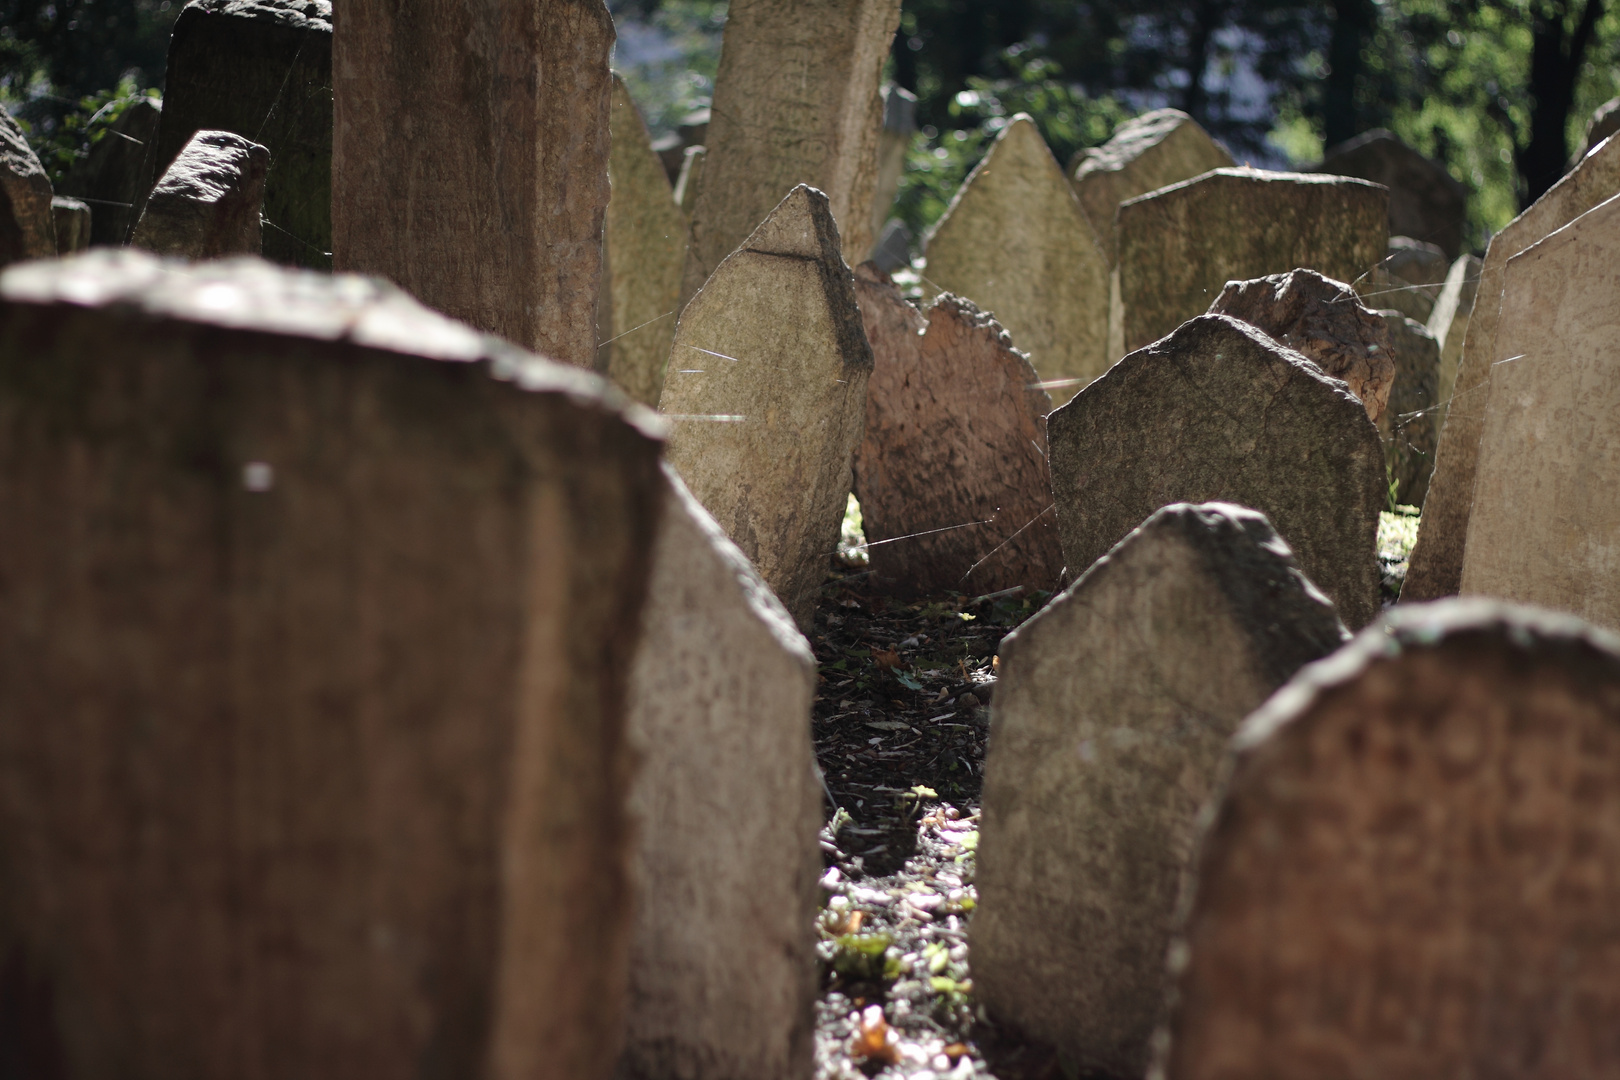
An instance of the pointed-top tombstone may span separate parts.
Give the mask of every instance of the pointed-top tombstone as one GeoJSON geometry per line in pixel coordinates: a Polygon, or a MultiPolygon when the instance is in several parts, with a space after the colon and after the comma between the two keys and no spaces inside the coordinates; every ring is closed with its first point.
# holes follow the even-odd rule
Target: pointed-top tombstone
{"type": "Polygon", "coordinates": [[[21,260],[50,257],[57,254],[51,186],[48,176],[15,120],[0,106],[0,216],[0,266],[21,260]]]}
{"type": "Polygon", "coordinates": [[[659,406],[674,422],[666,456],[695,496],[748,557],[799,622],[808,625],[836,543],[851,487],[851,462],[862,433],[867,383],[873,364],[849,270],[840,256],[838,232],[825,194],[801,184],[791,191],[736,251],[725,260],[681,314],[659,406]]]}
{"type": "Polygon", "coordinates": [[[1213,789],[1229,736],[1242,720],[1300,667],[1333,651],[1348,636],[1327,599],[1305,577],[1263,515],[1238,506],[1173,504],[1156,512],[1050,604],[1003,640],[987,757],[972,958],[976,995],[995,1018],[1063,1052],[1084,1071],[1140,1076],[1166,994],[1164,958],[1201,808],[1213,789]]]}
{"type": "Polygon", "coordinates": [[[222,131],[197,131],[155,186],[131,238],[131,245],[160,254],[195,259],[207,259],[242,254],[258,254],[261,246],[264,187],[270,159],[267,149],[238,135],[222,131]]]}
{"type": "Polygon", "coordinates": [[[925,279],[931,288],[968,298],[1005,327],[1049,386],[1054,401],[1064,401],[1105,370],[1108,309],[1108,263],[1099,238],[1088,222],[1073,191],[1030,116],[1019,113],[1000,133],[987,154],[969,175],[927,241],[925,279]]]}

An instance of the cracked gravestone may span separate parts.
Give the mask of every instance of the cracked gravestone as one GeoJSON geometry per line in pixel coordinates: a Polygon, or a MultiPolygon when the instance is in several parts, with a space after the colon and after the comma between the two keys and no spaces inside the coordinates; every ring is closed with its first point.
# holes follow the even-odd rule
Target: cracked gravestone
{"type": "Polygon", "coordinates": [[[334,267],[387,277],[429,306],[560,361],[590,369],[598,356],[597,313],[609,179],[612,20],[603,0],[497,0],[479,5],[437,0],[402,6],[387,0],[357,0],[344,6],[334,44],[332,198],[334,267]]]}
{"type": "Polygon", "coordinates": [[[1232,502],[1261,511],[1291,548],[1302,570],[1333,600],[1346,624],[1357,629],[1377,615],[1379,578],[1375,547],[1378,516],[1386,501],[1383,449],[1361,401],[1307,360],[1251,326],[1223,315],[1204,315],[1186,323],[1165,338],[1124,358],[1091,386],[1048,417],[1048,438],[1056,512],[1068,576],[1076,578],[1155,510],[1172,502],[1232,502]]]}
{"type": "Polygon", "coordinates": [[[53,191],[48,176],[17,123],[4,108],[0,106],[0,266],[23,260],[52,257],[58,253],[52,206],[53,191]]]}
{"type": "Polygon", "coordinates": [[[1018,586],[1043,590],[1056,588],[1062,567],[1046,454],[1045,418],[1052,405],[1031,365],[997,321],[965,299],[944,293],[923,316],[871,262],[855,269],[856,291],[875,364],[867,389],[865,431],[854,464],[854,493],[860,502],[873,575],[880,587],[912,595],[948,590],[982,595],[1018,586]]]}
{"type": "Polygon", "coordinates": [[[251,259],[181,266],[132,250],[105,250],[14,268],[0,276],[0,740],[0,861],[8,886],[0,933],[11,963],[62,1003],[21,1049],[23,1073],[84,1077],[528,1075],[605,1077],[622,1019],[631,912],[624,705],[663,490],[653,429],[597,378],[546,362],[428,311],[385,282],[294,271],[251,259]]]}
{"type": "Polygon", "coordinates": [[[1003,128],[983,160],[973,169],[927,240],[924,279],[931,292],[949,292],[969,299],[1005,327],[1028,356],[1056,402],[1063,402],[1107,368],[1108,260],[1071,187],[1031,118],[1021,113],[1003,128]]]}
{"type": "Polygon", "coordinates": [[[197,131],[156,184],[131,237],[130,245],[160,254],[198,260],[261,252],[261,214],[269,157],[268,150],[238,135],[222,131],[197,131]]]}
{"type": "Polygon", "coordinates": [[[808,626],[838,538],[851,487],[851,462],[862,435],[867,385],[873,364],[850,272],[840,256],[838,234],[826,195],[800,184],[717,269],[681,314],[659,405],[673,423],[666,456],[698,501],[713,515],[803,627],[808,626]]]}
{"type": "Polygon", "coordinates": [[[1469,188],[1453,178],[1443,164],[1422,154],[1386,129],[1373,129],[1327,150],[1317,172],[1365,179],[1389,188],[1388,222],[1390,235],[1407,237],[1437,246],[1448,260],[1459,256],[1463,246],[1469,188]]]}
{"type": "Polygon", "coordinates": [[[1247,715],[1305,664],[1333,652],[1348,636],[1328,599],[1307,580],[1263,514],[1230,504],[1179,504],[1156,512],[1050,604],[1003,640],[987,755],[972,948],[975,994],[995,1018],[1057,1049],[1081,1068],[1118,1076],[1141,1074],[1167,989],[1164,960],[1196,833],[1196,817],[1214,787],[1229,737],[1247,715]]]}
{"type": "Polygon", "coordinates": [[[1607,1076],[1620,1069],[1620,1043],[1612,1020],[1620,1003],[1614,977],[1620,951],[1620,640],[1567,616],[1480,600],[1399,606],[1335,656],[1304,669],[1242,725],[1201,840],[1184,924],[1170,954],[1176,995],[1153,1080],[1253,1077],[1607,1076]]]}
{"type": "Polygon", "coordinates": [[[141,208],[155,181],[158,130],[162,107],[160,102],[143,96],[130,101],[104,134],[91,145],[86,156],[74,165],[62,185],[60,193],[86,201],[92,208],[90,243],[95,246],[119,246],[127,244],[141,208]]]}
{"type": "Polygon", "coordinates": [[[1153,342],[1208,308],[1227,281],[1251,279],[1303,268],[1352,285],[1383,258],[1387,249],[1386,191],[1375,184],[1347,177],[1224,168],[1122,203],[1116,219],[1123,350],[1133,351],[1153,342]]]}
{"type": "Polygon", "coordinates": [[[630,670],[629,733],[641,761],[629,803],[638,827],[638,907],[630,957],[626,1047],[617,1075],[625,1077],[785,1078],[810,1075],[817,965],[812,927],[817,908],[822,800],[809,726],[816,681],[815,657],[790,616],[738,549],[670,471],[644,615],[642,640],[630,670]]]}
{"type": "Polygon", "coordinates": [[[1396,371],[1388,408],[1378,423],[1386,451],[1386,475],[1395,488],[1396,503],[1421,507],[1426,498],[1438,435],[1436,412],[1440,359],[1439,346],[1423,325],[1395,310],[1379,312],[1389,328],[1396,371]]]}

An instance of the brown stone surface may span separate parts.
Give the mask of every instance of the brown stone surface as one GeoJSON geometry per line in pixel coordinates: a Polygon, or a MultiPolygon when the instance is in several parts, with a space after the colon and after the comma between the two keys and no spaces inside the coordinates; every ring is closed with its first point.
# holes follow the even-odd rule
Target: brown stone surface
{"type": "Polygon", "coordinates": [[[1436,339],[1441,351],[1440,372],[1437,389],[1438,400],[1437,429],[1442,431],[1455,384],[1466,332],[1479,284],[1482,264],[1478,256],[1462,255],[1451,265],[1427,324],[1428,332],[1436,339]]]}
{"type": "Polygon", "coordinates": [[[1440,354],[1439,345],[1422,325],[1396,310],[1378,312],[1389,328],[1396,373],[1387,411],[1378,424],[1385,445],[1387,477],[1396,485],[1396,502],[1421,507],[1426,499],[1438,437],[1437,410],[1440,354]]]}
{"type": "Polygon", "coordinates": [[[975,995],[996,1019],[1056,1048],[1085,1074],[1141,1076],[1167,990],[1164,960],[1196,833],[1197,815],[1213,789],[1229,736],[1244,718],[1300,667],[1331,652],[1348,636],[1326,598],[1306,579],[1263,515],[1239,506],[1175,504],[1158,511],[1044,609],[1003,640],[987,755],[972,948],[975,995]]]}
{"type": "Polygon", "coordinates": [[[1359,300],[1350,286],[1306,269],[1244,281],[1229,281],[1209,309],[1210,314],[1224,314],[1259,328],[1279,343],[1304,355],[1330,376],[1344,382],[1362,402],[1370,419],[1379,423],[1386,411],[1397,372],[1388,324],[1359,300]]]}
{"type": "Polygon", "coordinates": [[[931,293],[950,292],[970,299],[1009,331],[1048,386],[1054,401],[1063,402],[1107,368],[1108,262],[1097,233],[1090,227],[1075,195],[1031,118],[1020,113],[1001,131],[987,154],[969,175],[927,240],[924,283],[931,293]]]}
{"type": "Polygon", "coordinates": [[[1304,670],[1245,723],[1234,740],[1234,760],[1200,845],[1196,885],[1182,938],[1170,953],[1180,989],[1155,1080],[1323,1077],[1601,1077],[1620,1069],[1615,973],[1620,962],[1620,641],[1573,619],[1524,608],[1467,601],[1397,608],[1348,648],[1304,670]]]}
{"type": "Polygon", "coordinates": [[[1620,140],[1613,140],[1592,153],[1531,206],[1492,238],[1480,271],[1476,301],[1467,328],[1418,537],[1410,556],[1401,598],[1406,601],[1433,599],[1457,593],[1459,588],[1475,480],[1480,434],[1489,403],[1491,365],[1500,359],[1495,346],[1505,267],[1510,258],[1620,191],[1620,140]]]}
{"type": "Polygon", "coordinates": [[[702,1077],[717,1080],[809,1080],[817,965],[812,928],[819,898],[821,799],[809,726],[817,674],[811,648],[759,574],[670,472],[644,613],[642,641],[630,673],[629,732],[641,761],[630,801],[638,832],[638,913],[631,955],[627,1045],[616,1075],[622,1078],[702,1077]]]}
{"type": "Polygon", "coordinates": [[[795,0],[733,0],[728,10],[721,57],[715,80],[712,119],[704,141],[708,154],[692,215],[691,241],[680,291],[683,307],[717,268],[797,184],[808,184],[825,192],[842,238],[842,255],[851,266],[865,258],[872,244],[871,211],[877,176],[877,151],[882,122],[881,75],[899,19],[900,0],[830,0],[809,10],[795,0]]]}
{"type": "Polygon", "coordinates": [[[908,595],[948,590],[980,595],[1017,586],[1047,590],[1056,588],[1063,564],[1052,505],[1044,423],[1052,401],[1037,384],[1038,375],[995,319],[965,299],[944,293],[925,317],[909,304],[881,271],[868,262],[856,269],[856,291],[875,362],[867,392],[864,434],[854,463],[854,491],[860,502],[873,575],[879,585],[908,595]]]}
{"type": "Polygon", "coordinates": [[[0,948],[38,1006],[18,1070],[70,1078],[539,1076],[598,1079],[609,1072],[621,1028],[631,917],[624,705],[663,490],[650,418],[592,376],[547,363],[432,313],[384,283],[287,270],[254,260],[179,266],[133,251],[99,251],[10,270],[0,280],[0,872],[6,881],[0,948]]]}
{"type": "Polygon", "coordinates": [[[1613,495],[1620,484],[1620,388],[1615,385],[1616,364],[1620,361],[1620,296],[1614,269],[1620,258],[1620,199],[1617,195],[1509,260],[1504,277],[1489,408],[1482,431],[1460,590],[1572,612],[1611,629],[1620,629],[1620,505],[1613,495]]]}
{"type": "Polygon", "coordinates": [[[1132,352],[1159,338],[1208,308],[1227,281],[1251,279],[1304,267],[1352,285],[1383,258],[1387,248],[1386,191],[1372,184],[1352,178],[1227,168],[1122,203],[1116,220],[1124,349],[1132,352]]]}
{"type": "Polygon", "coordinates": [[[157,139],[162,104],[144,96],[131,101],[104,135],[91,146],[87,155],[75,165],[61,185],[61,194],[86,200],[92,208],[91,243],[97,246],[118,246],[126,244],[156,178],[157,139]]]}
{"type": "Polygon", "coordinates": [[[434,308],[560,361],[590,368],[597,354],[596,313],[609,182],[612,20],[602,0],[502,0],[480,5],[434,0],[403,7],[386,0],[356,0],[343,6],[334,42],[333,245],[335,267],[385,276],[434,308]]]}
{"type": "Polygon", "coordinates": [[[1442,164],[1420,153],[1386,129],[1374,129],[1327,150],[1317,172],[1363,178],[1389,188],[1389,233],[1437,245],[1449,259],[1458,257],[1463,247],[1468,189],[1452,177],[1442,164]]]}
{"type": "MultiPolygon", "coordinates": [[[[147,156],[146,190],[161,177],[196,132],[206,130],[231,131],[267,148],[271,156],[264,194],[264,256],[275,262],[331,270],[332,232],[331,222],[333,107],[332,57],[333,23],[331,0],[190,0],[179,13],[171,36],[155,155],[147,156]]],[[[98,235],[97,243],[120,242],[98,235]]]]}
{"type": "Polygon", "coordinates": [[[52,206],[52,187],[43,167],[17,124],[4,109],[0,106],[0,266],[28,259],[52,257],[57,253],[52,206]]]}
{"type": "Polygon", "coordinates": [[[867,384],[873,364],[849,270],[840,257],[838,234],[826,195],[800,184],[720,267],[682,312],[659,406],[674,422],[666,456],[693,493],[750,560],[803,627],[808,626],[839,535],[852,479],[851,461],[862,434],[867,384]]]}
{"type": "Polygon", "coordinates": [[[59,254],[71,254],[82,250],[90,245],[92,227],[92,214],[90,206],[81,200],[64,196],[55,196],[52,200],[52,210],[59,254]]]}
{"type": "Polygon", "coordinates": [[[607,210],[604,278],[608,283],[612,316],[600,324],[597,367],[638,402],[656,407],[674,335],[680,280],[686,245],[687,223],[675,201],[666,173],[651,145],[645,124],[620,75],[613,75],[612,146],[609,168],[613,194],[607,210]]]}
{"type": "Polygon", "coordinates": [[[1075,578],[1157,509],[1174,502],[1229,501],[1262,511],[1294,552],[1301,568],[1336,604],[1345,623],[1355,630],[1372,619],[1378,611],[1375,542],[1378,514],[1385,504],[1382,445],[1360,401],[1309,361],[1250,326],[1226,316],[1206,315],[1190,321],[1162,340],[1130,355],[1048,418],[1049,454],[1057,516],[1068,576],[1075,578]]]}
{"type": "Polygon", "coordinates": [[[270,160],[268,150],[238,135],[222,131],[198,131],[155,185],[132,236],[130,245],[163,255],[200,259],[259,253],[261,245],[261,217],[265,180],[270,160]]]}

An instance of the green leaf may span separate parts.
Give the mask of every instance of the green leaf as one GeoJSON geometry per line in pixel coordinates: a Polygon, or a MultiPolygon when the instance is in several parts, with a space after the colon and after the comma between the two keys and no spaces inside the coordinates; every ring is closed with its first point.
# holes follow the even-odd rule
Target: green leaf
{"type": "Polygon", "coordinates": [[[918,691],[922,689],[922,684],[914,678],[908,675],[896,671],[894,674],[897,682],[909,689],[914,691],[918,691]]]}

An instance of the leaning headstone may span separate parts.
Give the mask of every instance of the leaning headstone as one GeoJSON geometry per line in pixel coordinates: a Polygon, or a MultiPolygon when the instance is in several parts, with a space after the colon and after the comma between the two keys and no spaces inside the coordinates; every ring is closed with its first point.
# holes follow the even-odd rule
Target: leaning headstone
{"type": "Polygon", "coordinates": [[[1048,441],[1058,524],[1068,575],[1075,576],[1095,562],[1156,509],[1175,502],[1231,501],[1263,512],[1296,555],[1302,570],[1333,600],[1346,624],[1357,629],[1377,615],[1379,577],[1374,544],[1379,515],[1386,502],[1383,447],[1361,401],[1297,352],[1284,347],[1254,327],[1223,315],[1196,317],[1150,347],[1130,354],[1048,419],[1048,441]]]}
{"type": "Polygon", "coordinates": [[[1620,482],[1620,395],[1613,376],[1620,358],[1620,295],[1613,269],[1620,256],[1620,199],[1617,195],[1509,260],[1504,276],[1489,407],[1482,431],[1460,590],[1570,611],[1607,627],[1620,629],[1620,574],[1616,574],[1616,552],[1620,550],[1620,507],[1612,496],[1620,482]]]}
{"type": "Polygon", "coordinates": [[[19,261],[54,256],[57,252],[52,204],[53,192],[48,176],[15,120],[0,106],[0,266],[19,261]]]}
{"type": "Polygon", "coordinates": [[[560,361],[592,368],[597,352],[596,324],[609,179],[612,19],[602,0],[495,0],[474,6],[455,0],[427,0],[403,7],[391,0],[354,0],[342,7],[333,55],[332,249],[336,268],[383,275],[438,310],[560,361]]]}
{"type": "Polygon", "coordinates": [[[881,77],[899,19],[900,0],[832,0],[817,7],[812,18],[799,0],[756,0],[729,11],[713,94],[712,119],[704,142],[709,152],[692,219],[691,240],[680,293],[683,306],[793,187],[805,183],[825,192],[842,237],[842,255],[851,266],[865,259],[874,239],[871,222],[883,112],[881,77]]]}
{"type": "Polygon", "coordinates": [[[55,196],[52,200],[52,210],[59,254],[70,254],[86,249],[90,244],[92,228],[92,211],[88,204],[79,199],[63,196],[55,196]]]}
{"type": "Polygon", "coordinates": [[[7,883],[0,938],[28,985],[49,988],[45,1022],[10,1060],[26,1075],[123,1076],[551,1076],[606,1077],[621,1029],[632,912],[625,703],[663,490],[652,427],[597,378],[548,363],[434,314],[383,282],[294,271],[250,259],[182,266],[132,251],[104,250],[13,269],[0,278],[0,740],[0,861],[7,883]]]}
{"type": "Polygon", "coordinates": [[[1096,232],[1091,228],[1069,183],[1030,116],[1019,114],[1002,130],[982,161],[972,170],[927,241],[924,281],[931,289],[967,297],[1007,328],[1047,384],[1054,401],[1065,401],[1107,368],[1108,262],[1096,232]]]}
{"type": "MultiPolygon", "coordinates": [[[[888,223],[904,169],[907,153],[918,130],[916,119],[917,98],[911,91],[890,84],[883,89],[884,114],[877,150],[878,157],[872,212],[872,237],[881,238],[888,223]]],[[[879,244],[874,241],[874,253],[879,244]]]]}
{"type": "Polygon", "coordinates": [[[1495,347],[1505,268],[1510,258],[1620,191],[1620,140],[1612,139],[1593,152],[1530,207],[1492,237],[1479,273],[1477,296],[1467,329],[1437,453],[1429,492],[1401,595],[1402,601],[1427,600],[1455,594],[1459,590],[1476,470],[1480,434],[1491,396],[1492,365],[1504,357],[1495,347]]]}
{"type": "Polygon", "coordinates": [[[1457,374],[1467,327],[1473,307],[1481,273],[1481,259],[1472,255],[1462,255],[1451,265],[1426,327],[1440,346],[1441,358],[1437,388],[1437,430],[1443,429],[1457,374]]]}
{"type": "Polygon", "coordinates": [[[261,245],[261,214],[265,182],[270,160],[267,149],[237,135],[222,131],[197,131],[155,186],[131,238],[131,246],[166,255],[200,259],[259,253],[261,245]]]}
{"type": "Polygon", "coordinates": [[[1239,167],[1219,170],[1122,203],[1116,220],[1124,350],[1133,351],[1151,343],[1209,307],[1227,281],[1251,279],[1304,267],[1329,278],[1353,284],[1384,257],[1387,245],[1386,190],[1365,181],[1344,177],[1271,172],[1239,167]]]}
{"type": "Polygon", "coordinates": [[[656,407],[673,338],[680,281],[686,243],[686,222],[674,198],[661,162],[652,150],[644,122],[621,77],[613,75],[612,144],[609,166],[612,189],[606,220],[604,279],[608,280],[611,318],[599,325],[600,349],[596,366],[637,401],[656,407]]]}
{"type": "Polygon", "coordinates": [[[1229,281],[1209,309],[1209,314],[1223,314],[1257,327],[1279,343],[1304,355],[1330,376],[1344,382],[1363,403],[1370,420],[1380,423],[1386,411],[1397,373],[1389,327],[1377,313],[1362,304],[1349,284],[1328,279],[1313,271],[1301,269],[1246,281],[1229,281]]]}
{"type": "Polygon", "coordinates": [[[1202,806],[1213,790],[1229,737],[1243,719],[1304,665],[1334,651],[1348,636],[1327,599],[1307,580],[1263,514],[1230,504],[1173,504],[1156,512],[1039,613],[1002,640],[987,757],[972,939],[975,996],[996,1019],[1058,1050],[1084,1075],[1141,1076],[1167,990],[1164,960],[1202,806]]]}
{"type": "Polygon", "coordinates": [[[641,642],[629,672],[629,735],[641,761],[629,803],[638,828],[638,908],[631,951],[626,1045],[618,1075],[636,1077],[790,1078],[811,1075],[817,964],[812,927],[819,895],[821,796],[809,726],[817,674],[811,646],[747,560],[673,475],[668,473],[662,524],[654,551],[641,642]]]}
{"type": "Polygon", "coordinates": [[[1463,246],[1468,188],[1453,178],[1442,164],[1421,154],[1388,130],[1374,129],[1327,150],[1317,172],[1363,178],[1389,188],[1388,222],[1390,234],[1409,237],[1439,246],[1448,258],[1457,258],[1463,246]]]}
{"type": "Polygon", "coordinates": [[[273,261],[319,269],[332,268],[333,22],[331,0],[191,0],[175,20],[168,55],[164,97],[150,182],[162,176],[198,130],[231,131],[269,149],[271,161],[264,192],[265,233],[262,253],[273,261]]]}
{"type": "Polygon", "coordinates": [[[840,257],[839,237],[827,196],[802,184],[793,190],[720,266],[681,314],[659,405],[674,423],[666,456],[692,492],[751,561],[802,627],[808,625],[836,543],[851,488],[851,460],[861,438],[868,380],[873,364],[849,270],[840,257]]]}
{"type": "Polygon", "coordinates": [[[97,246],[120,246],[126,244],[155,180],[158,131],[162,104],[142,95],[129,102],[116,119],[90,147],[87,156],[75,165],[61,185],[62,194],[84,200],[92,207],[90,244],[97,246]]]}
{"type": "Polygon", "coordinates": [[[1425,503],[1438,439],[1437,412],[1440,354],[1439,345],[1422,324],[1395,310],[1379,311],[1389,329],[1396,372],[1387,410],[1379,421],[1380,434],[1385,443],[1387,481],[1395,486],[1396,503],[1420,507],[1425,503]]]}
{"type": "Polygon", "coordinates": [[[872,575],[878,587],[912,595],[947,590],[984,594],[1020,586],[1047,591],[1057,586],[1063,563],[1052,506],[1044,420],[1052,405],[1029,362],[995,319],[965,299],[947,293],[936,300],[925,319],[872,263],[856,269],[856,292],[875,362],[867,391],[864,433],[854,463],[854,493],[860,501],[872,575]]]}
{"type": "Polygon", "coordinates": [[[1183,930],[1169,953],[1177,990],[1153,1080],[1211,1080],[1230,1077],[1600,1077],[1620,1071],[1614,1019],[1620,1007],[1620,745],[1620,641],[1572,618],[1509,605],[1462,601],[1398,607],[1336,655],[1306,668],[1245,722],[1233,740],[1233,758],[1201,839],[1183,930]]]}

